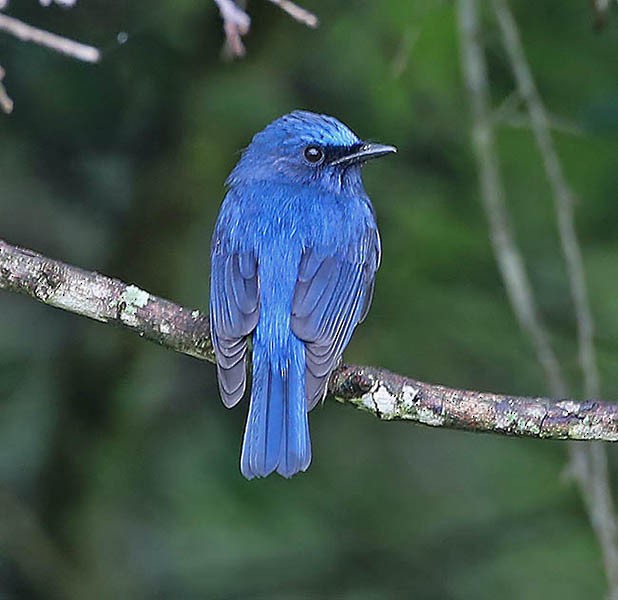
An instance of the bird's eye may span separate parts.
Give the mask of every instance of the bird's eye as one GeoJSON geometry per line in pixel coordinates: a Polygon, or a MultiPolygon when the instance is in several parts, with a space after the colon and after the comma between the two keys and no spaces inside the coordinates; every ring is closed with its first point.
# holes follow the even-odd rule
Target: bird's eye
{"type": "Polygon", "coordinates": [[[322,162],[324,158],[324,151],[318,146],[312,145],[308,145],[304,150],[304,156],[307,161],[312,164],[316,165],[322,162]]]}

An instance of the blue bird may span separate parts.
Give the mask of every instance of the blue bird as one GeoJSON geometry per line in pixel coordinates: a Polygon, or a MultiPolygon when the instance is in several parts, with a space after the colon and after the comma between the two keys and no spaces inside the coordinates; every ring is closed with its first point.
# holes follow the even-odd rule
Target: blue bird
{"type": "Polygon", "coordinates": [[[247,478],[264,477],[275,471],[287,478],[308,468],[312,456],[307,415],[326,394],[329,376],[337,366],[357,324],[365,318],[371,303],[375,274],[380,262],[380,240],[372,206],[361,181],[361,166],[370,159],[397,151],[391,146],[363,142],[336,118],[297,110],[274,121],[255,136],[226,181],[228,189],[217,220],[211,245],[210,326],[216,357],[219,388],[224,405],[231,408],[241,400],[246,389],[248,344],[251,339],[252,363],[252,389],[241,454],[241,472],[247,478]]]}

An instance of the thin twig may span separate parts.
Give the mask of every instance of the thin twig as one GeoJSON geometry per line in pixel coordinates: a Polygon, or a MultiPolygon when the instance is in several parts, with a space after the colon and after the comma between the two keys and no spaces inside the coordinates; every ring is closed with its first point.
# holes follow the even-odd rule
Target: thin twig
{"type": "Polygon", "coordinates": [[[597,31],[601,31],[607,24],[610,8],[610,0],[590,0],[590,2],[593,14],[593,23],[594,27],[597,31]]]}
{"type": "MultiPolygon", "coordinates": [[[[522,114],[518,112],[511,112],[510,114],[506,113],[494,115],[494,120],[497,125],[505,125],[512,128],[521,129],[532,129],[532,125],[531,120],[528,114],[522,114]]],[[[557,116],[551,116],[549,123],[551,130],[557,132],[575,136],[581,136],[585,134],[582,128],[575,123],[557,116]]]]}
{"type": "MultiPolygon", "coordinates": [[[[487,123],[489,104],[487,69],[484,54],[481,48],[477,6],[474,0],[461,0],[459,4],[460,10],[460,29],[462,36],[462,53],[467,81],[472,100],[476,131],[473,136],[482,177],[482,188],[485,194],[489,192],[499,199],[503,197],[503,187],[500,180],[491,128],[487,123]]],[[[613,515],[604,455],[596,449],[588,449],[578,446],[573,452],[572,470],[577,479],[597,535],[602,546],[608,577],[613,579],[613,574],[615,523],[613,515]],[[598,476],[591,476],[595,471],[598,476]]],[[[538,341],[536,347],[553,393],[563,392],[567,387],[559,370],[548,369],[553,363],[558,364],[555,355],[548,344],[546,353],[539,354],[538,341]]],[[[528,312],[536,313],[527,277],[518,284],[528,307],[528,312]]],[[[528,329],[529,334],[540,328],[536,333],[536,338],[550,340],[541,321],[536,319],[530,322],[532,330],[528,329]]],[[[526,272],[516,269],[502,269],[503,275],[518,277],[526,272]]],[[[492,230],[501,223],[510,227],[507,220],[497,218],[495,214],[490,220],[492,230]]],[[[501,252],[509,251],[508,244],[494,244],[494,248],[501,252]]],[[[519,319],[526,330],[520,308],[511,300],[519,319]]],[[[496,202],[484,202],[490,209],[496,202]]],[[[589,377],[587,387],[595,379],[589,377]]],[[[584,352],[584,356],[589,359],[591,355],[584,352]]],[[[506,238],[514,240],[512,234],[506,238]]],[[[500,233],[495,231],[492,238],[500,233]]],[[[524,97],[520,88],[519,94],[524,97]]]]}
{"type": "MultiPolygon", "coordinates": [[[[520,95],[527,107],[534,136],[541,155],[545,172],[552,191],[562,250],[564,256],[576,318],[580,365],[583,373],[585,397],[590,398],[599,396],[600,384],[594,344],[594,324],[589,301],[583,259],[575,228],[574,215],[575,196],[566,180],[550,130],[551,126],[550,118],[538,91],[524,51],[516,21],[506,0],[493,0],[493,6],[520,95]]],[[[618,599],[618,527],[611,494],[605,450],[601,447],[587,447],[578,446],[571,449],[571,472],[577,481],[591,519],[592,524],[602,549],[611,598],[618,599]]]]}
{"type": "MultiPolygon", "coordinates": [[[[223,27],[226,38],[224,53],[232,58],[237,58],[245,55],[245,48],[242,39],[250,30],[251,20],[247,12],[234,0],[214,0],[218,7],[223,21],[223,27]]],[[[268,0],[272,3],[278,6],[289,15],[296,20],[311,28],[317,27],[319,23],[317,16],[289,0],[268,0]]]]}
{"type": "Polygon", "coordinates": [[[314,28],[318,27],[319,21],[317,16],[309,11],[297,5],[289,0],[268,0],[272,3],[278,6],[293,18],[309,27],[314,28]]]}
{"type": "Polygon", "coordinates": [[[496,108],[492,110],[492,119],[496,124],[502,121],[510,115],[514,114],[520,106],[521,102],[521,98],[516,89],[506,96],[496,108]]]}
{"type": "Polygon", "coordinates": [[[13,100],[9,96],[4,86],[3,81],[5,74],[4,70],[0,65],[0,107],[5,114],[9,114],[12,112],[14,105],[13,100]]]}
{"type": "Polygon", "coordinates": [[[53,1],[57,4],[67,7],[71,7],[74,6],[77,0],[39,0],[40,4],[43,6],[47,7],[51,5],[53,1]]]}
{"type": "MultiPolygon", "coordinates": [[[[598,439],[618,442],[618,403],[559,401],[546,398],[528,398],[474,391],[459,390],[422,382],[373,367],[343,365],[330,377],[329,394],[342,402],[368,412],[383,420],[403,420],[430,426],[535,438],[583,440],[598,439]]],[[[212,362],[214,355],[209,333],[208,316],[198,310],[191,310],[157,297],[142,289],[105,276],[78,268],[8,244],[0,240],[0,289],[21,293],[48,305],[130,330],[169,349],[212,362]]]]}
{"type": "Polygon", "coordinates": [[[500,28],[505,47],[513,70],[519,94],[528,109],[531,127],[541,155],[546,175],[552,191],[563,254],[565,258],[571,291],[575,309],[578,334],[580,364],[584,375],[585,393],[587,397],[596,397],[599,393],[599,378],[593,341],[594,325],[589,303],[583,259],[575,228],[573,212],[575,197],[566,180],[551,134],[551,121],[536,87],[531,70],[526,59],[516,23],[506,0],[493,0],[493,6],[500,28]]]}
{"type": "Polygon", "coordinates": [[[616,577],[616,563],[618,559],[616,555],[617,539],[616,522],[614,504],[611,492],[609,473],[605,448],[602,443],[586,444],[587,445],[574,444],[570,445],[570,463],[566,474],[573,478],[577,484],[583,499],[585,507],[602,552],[604,567],[608,584],[608,599],[617,600],[618,596],[616,577]]]}
{"type": "Polygon", "coordinates": [[[55,34],[34,27],[14,18],[8,16],[4,14],[0,14],[0,31],[4,31],[23,41],[32,42],[54,50],[58,52],[86,62],[94,63],[100,61],[100,52],[97,48],[83,44],[55,34]]]}
{"type": "Polygon", "coordinates": [[[242,57],[245,53],[245,48],[241,38],[249,32],[251,21],[249,15],[243,10],[232,0],[215,0],[220,12],[221,17],[223,21],[223,27],[226,37],[225,52],[232,57],[242,57]]]}
{"type": "Polygon", "coordinates": [[[480,177],[481,197],[489,223],[491,241],[508,297],[520,326],[533,343],[538,360],[544,371],[552,394],[560,397],[565,396],[567,387],[557,358],[551,347],[549,335],[539,313],[521,253],[516,243],[506,205],[504,188],[498,163],[490,101],[486,58],[481,46],[477,0],[458,0],[458,19],[463,73],[472,109],[472,144],[480,177]]]}
{"type": "Polygon", "coordinates": [[[420,37],[420,28],[416,28],[414,29],[410,27],[405,30],[394,56],[391,66],[391,70],[393,77],[398,78],[404,73],[408,66],[413,49],[420,37]]]}

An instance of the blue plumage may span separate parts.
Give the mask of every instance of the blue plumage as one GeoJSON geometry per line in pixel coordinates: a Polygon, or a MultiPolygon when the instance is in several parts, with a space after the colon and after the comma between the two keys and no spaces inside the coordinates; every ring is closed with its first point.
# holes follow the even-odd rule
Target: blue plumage
{"type": "Polygon", "coordinates": [[[368,159],[395,151],[395,147],[363,143],[350,129],[332,117],[297,110],[276,120],[255,136],[227,180],[228,190],[220,211],[212,240],[210,316],[220,392],[225,406],[233,407],[245,393],[248,338],[252,338],[252,391],[241,457],[241,471],[246,478],[264,477],[275,471],[287,478],[308,468],[312,457],[307,414],[324,396],[330,373],[336,367],[356,325],[365,318],[371,301],[375,274],[380,260],[380,241],[371,203],[362,186],[361,165],[368,159]]]}

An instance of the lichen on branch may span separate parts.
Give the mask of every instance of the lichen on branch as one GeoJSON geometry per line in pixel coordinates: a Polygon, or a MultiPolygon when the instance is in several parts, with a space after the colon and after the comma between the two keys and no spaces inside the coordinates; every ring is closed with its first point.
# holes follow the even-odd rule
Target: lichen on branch
{"type": "MultiPolygon", "coordinates": [[[[595,401],[578,402],[566,399],[557,401],[545,397],[531,398],[455,389],[419,381],[375,367],[342,365],[332,375],[329,384],[329,395],[339,401],[370,413],[382,420],[401,420],[430,426],[514,436],[554,439],[618,441],[618,404],[595,401]]],[[[187,308],[156,296],[134,285],[94,272],[87,271],[12,245],[0,240],[0,289],[23,294],[51,306],[130,330],[169,349],[212,362],[214,358],[207,315],[200,311],[187,308]]]]}

